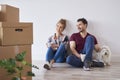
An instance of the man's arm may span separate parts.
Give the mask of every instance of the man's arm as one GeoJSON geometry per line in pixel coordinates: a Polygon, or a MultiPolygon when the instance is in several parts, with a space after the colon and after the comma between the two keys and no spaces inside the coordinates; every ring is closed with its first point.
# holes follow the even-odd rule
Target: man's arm
{"type": "Polygon", "coordinates": [[[76,44],[75,41],[70,41],[70,48],[73,54],[79,58],[80,58],[80,54],[77,52],[75,48],[76,48],[76,44]]]}

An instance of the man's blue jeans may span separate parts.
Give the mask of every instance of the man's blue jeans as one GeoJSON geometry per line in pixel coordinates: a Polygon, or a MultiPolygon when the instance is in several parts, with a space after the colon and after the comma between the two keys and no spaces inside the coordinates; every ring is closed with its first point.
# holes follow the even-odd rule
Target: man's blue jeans
{"type": "MultiPolygon", "coordinates": [[[[84,62],[87,61],[92,61],[92,54],[94,47],[94,38],[91,36],[87,36],[84,47],[85,48],[78,53],[86,54],[84,61],[84,62]]],[[[74,55],[70,55],[69,57],[68,55],[66,62],[71,65],[77,67],[83,67],[84,63],[80,60],[82,59],[80,59],[74,55]]]]}
{"type": "Polygon", "coordinates": [[[50,47],[48,48],[46,56],[46,61],[50,62],[53,58],[55,61],[55,62],[60,63],[61,62],[65,62],[66,57],[65,59],[66,55],[66,51],[65,46],[62,42],[57,50],[54,50],[50,47]]]}

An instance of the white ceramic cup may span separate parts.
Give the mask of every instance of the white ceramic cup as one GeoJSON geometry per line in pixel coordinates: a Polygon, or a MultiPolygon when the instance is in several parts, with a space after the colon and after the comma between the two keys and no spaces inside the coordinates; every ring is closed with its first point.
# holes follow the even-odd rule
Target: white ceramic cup
{"type": "Polygon", "coordinates": [[[81,54],[81,60],[83,63],[86,55],[85,54],[81,54]]]}

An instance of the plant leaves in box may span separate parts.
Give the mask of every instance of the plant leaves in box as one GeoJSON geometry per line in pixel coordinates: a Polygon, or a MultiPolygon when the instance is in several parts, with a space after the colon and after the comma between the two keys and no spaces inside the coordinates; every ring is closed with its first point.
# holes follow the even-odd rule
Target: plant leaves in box
{"type": "Polygon", "coordinates": [[[6,71],[10,74],[12,74],[16,73],[16,70],[12,68],[10,69],[9,69],[6,71]]]}
{"type": "Polygon", "coordinates": [[[19,71],[23,70],[23,67],[18,67],[20,66],[16,67],[19,71]]]}
{"type": "MultiPolygon", "coordinates": [[[[25,66],[32,67],[38,69],[39,69],[37,66],[33,65],[32,64],[27,62],[27,61],[24,60],[26,54],[25,50],[24,52],[20,53],[15,56],[15,58],[12,58],[0,60],[0,67],[6,69],[6,71],[10,74],[17,73],[14,75],[16,76],[11,79],[14,80],[20,80],[21,78],[24,74],[23,75],[24,70],[23,72],[25,66]]],[[[25,72],[27,76],[35,76],[35,74],[30,71],[26,73],[27,72],[25,72]]]]}
{"type": "Polygon", "coordinates": [[[35,74],[33,72],[29,71],[27,73],[28,76],[35,76],[35,74]]]}
{"type": "Polygon", "coordinates": [[[24,60],[26,54],[25,50],[24,52],[20,53],[15,56],[16,61],[20,61],[20,62],[24,60]]]}
{"type": "Polygon", "coordinates": [[[21,79],[17,77],[13,77],[12,80],[19,80],[21,79]]]}

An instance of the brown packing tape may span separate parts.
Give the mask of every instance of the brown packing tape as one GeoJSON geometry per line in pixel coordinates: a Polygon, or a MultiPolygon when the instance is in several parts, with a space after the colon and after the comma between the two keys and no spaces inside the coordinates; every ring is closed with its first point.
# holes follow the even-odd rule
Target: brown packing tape
{"type": "Polygon", "coordinates": [[[0,7],[0,12],[1,10],[1,5],[0,7]]]}
{"type": "Polygon", "coordinates": [[[19,47],[20,46],[14,46],[14,53],[17,54],[20,52],[19,47]]]}

